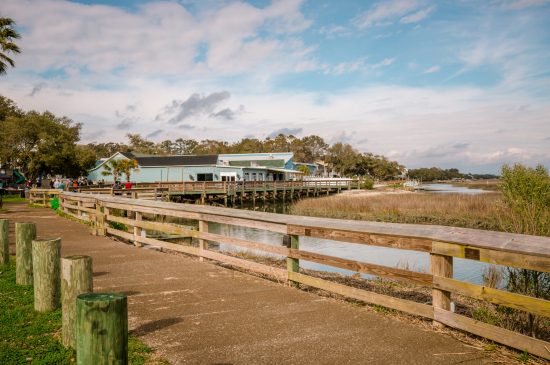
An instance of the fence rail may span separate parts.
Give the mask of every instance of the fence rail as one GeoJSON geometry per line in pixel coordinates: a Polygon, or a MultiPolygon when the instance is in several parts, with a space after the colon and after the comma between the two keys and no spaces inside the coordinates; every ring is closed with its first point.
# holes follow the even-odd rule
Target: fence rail
{"type": "Polygon", "coordinates": [[[114,236],[130,241],[137,245],[152,245],[226,263],[271,276],[294,285],[302,284],[433,320],[439,323],[471,333],[550,360],[550,343],[509,330],[478,321],[451,311],[451,293],[458,294],[542,316],[550,317],[550,301],[453,279],[453,257],[550,273],[550,238],[452,227],[355,221],[295,216],[204,206],[141,200],[131,200],[115,196],[63,192],[60,196],[61,206],[65,212],[91,224],[95,234],[114,236]],[[430,256],[430,273],[423,273],[325,255],[300,249],[299,237],[312,237],[355,244],[370,245],[423,252],[430,256]],[[418,284],[432,289],[432,304],[421,303],[355,288],[308,275],[300,271],[299,260],[304,260],[390,279],[418,284]],[[284,256],[287,261],[287,269],[265,265],[208,249],[210,241],[284,256]],[[208,223],[220,223],[282,233],[282,241],[272,245],[227,235],[209,232],[208,223]],[[162,232],[198,239],[198,247],[169,242],[147,236],[146,231],[162,232]],[[198,229],[176,224],[162,223],[171,218],[180,218],[197,221],[198,229]],[[151,220],[152,216],[163,217],[161,222],[151,220]],[[128,230],[120,229],[122,224],[128,230]]]}

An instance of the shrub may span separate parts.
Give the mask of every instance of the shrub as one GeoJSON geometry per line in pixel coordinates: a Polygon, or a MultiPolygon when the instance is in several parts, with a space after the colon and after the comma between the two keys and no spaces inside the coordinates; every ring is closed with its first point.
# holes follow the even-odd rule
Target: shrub
{"type": "MultiPolygon", "coordinates": [[[[550,236],[550,178],[546,169],[540,165],[533,169],[516,163],[513,167],[505,165],[502,169],[502,182],[500,186],[503,196],[503,204],[500,211],[500,220],[503,230],[516,233],[544,236],[550,236]]],[[[550,299],[550,274],[523,269],[508,268],[507,287],[510,291],[539,298],[550,299]]],[[[514,327],[531,336],[549,339],[548,326],[550,321],[546,318],[515,310],[505,311],[514,327]]]]}

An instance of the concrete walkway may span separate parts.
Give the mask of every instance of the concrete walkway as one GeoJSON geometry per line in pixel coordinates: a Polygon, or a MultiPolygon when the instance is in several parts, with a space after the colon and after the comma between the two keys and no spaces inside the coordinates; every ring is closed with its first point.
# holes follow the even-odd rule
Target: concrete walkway
{"type": "Polygon", "coordinates": [[[103,237],[90,236],[86,225],[57,217],[51,210],[32,208],[16,204],[4,206],[10,210],[0,217],[12,220],[10,228],[13,236],[13,221],[32,221],[37,223],[39,237],[62,237],[62,255],[84,254],[93,256],[94,274],[94,290],[123,292],[129,296],[129,329],[173,364],[472,364],[492,362],[485,354],[450,337],[339,301],[319,296],[266,280],[193,259],[134,247],[103,237]]]}

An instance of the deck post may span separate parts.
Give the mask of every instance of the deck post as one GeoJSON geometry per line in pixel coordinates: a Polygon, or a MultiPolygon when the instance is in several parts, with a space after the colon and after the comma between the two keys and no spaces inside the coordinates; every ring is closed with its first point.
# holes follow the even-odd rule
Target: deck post
{"type": "MultiPolygon", "coordinates": [[[[199,241],[199,261],[204,261],[203,252],[208,249],[208,244],[207,240],[205,240],[201,238],[201,239],[197,240],[199,241]]],[[[208,223],[207,221],[199,220],[199,224],[198,229],[199,227],[199,232],[203,232],[208,233],[208,223]]]]}
{"type": "Polygon", "coordinates": [[[36,223],[17,222],[15,224],[16,246],[16,284],[21,285],[33,285],[32,249],[32,242],[36,237],[36,223]]]}
{"type": "Polygon", "coordinates": [[[34,297],[34,309],[39,312],[45,312],[52,311],[60,307],[60,298],[61,300],[60,266],[61,238],[55,239],[47,239],[33,240],[32,245],[33,275],[34,297]]]}
{"type": "Polygon", "coordinates": [[[0,219],[0,265],[5,265],[9,264],[9,219],[0,219]]]}
{"type": "MultiPolygon", "coordinates": [[[[283,238],[283,244],[287,247],[292,250],[299,250],[299,236],[295,235],[284,235],[283,238]]],[[[299,259],[287,257],[287,271],[292,272],[299,273],[299,259]]],[[[300,287],[298,282],[291,281],[291,286],[296,287],[300,287]]]]}
{"type": "MultiPolygon", "coordinates": [[[[142,232],[142,228],[137,226],[134,226],[133,233],[133,241],[134,245],[138,247],[142,247],[143,246],[139,241],[138,243],[138,238],[141,237],[142,232]]],[[[134,212],[134,218],[136,222],[141,221],[142,221],[142,214],[143,213],[135,211],[137,212],[134,212]]]]}
{"type": "Polygon", "coordinates": [[[95,217],[96,225],[96,235],[100,236],[104,236],[106,235],[105,224],[105,216],[103,212],[101,210],[102,207],[100,202],[98,201],[100,200],[96,200],[95,206],[96,212],[96,219],[95,217]]]}
{"type": "Polygon", "coordinates": [[[61,281],[62,311],[62,340],[65,347],[76,348],[76,298],[79,294],[88,293],[93,291],[93,282],[92,259],[90,256],[85,256],[77,255],[75,256],[69,256],[61,259],[61,270],[62,274],[61,281]]]}
{"type": "MultiPolygon", "coordinates": [[[[437,276],[449,278],[453,277],[453,256],[448,256],[436,254],[430,254],[430,269],[431,273],[434,277],[437,276]]],[[[451,293],[448,291],[433,288],[432,291],[432,304],[434,308],[438,308],[450,311],[451,309],[451,293]]],[[[432,324],[436,327],[444,327],[443,324],[434,320],[432,324]]]]}

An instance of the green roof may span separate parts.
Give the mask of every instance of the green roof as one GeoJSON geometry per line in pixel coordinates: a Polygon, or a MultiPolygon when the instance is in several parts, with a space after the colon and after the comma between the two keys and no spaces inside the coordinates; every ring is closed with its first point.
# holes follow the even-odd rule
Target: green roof
{"type": "Polygon", "coordinates": [[[255,165],[255,166],[262,167],[284,167],[285,164],[283,159],[276,159],[272,160],[243,160],[229,161],[229,165],[231,166],[248,167],[255,167],[251,165],[254,161],[255,165]]]}

